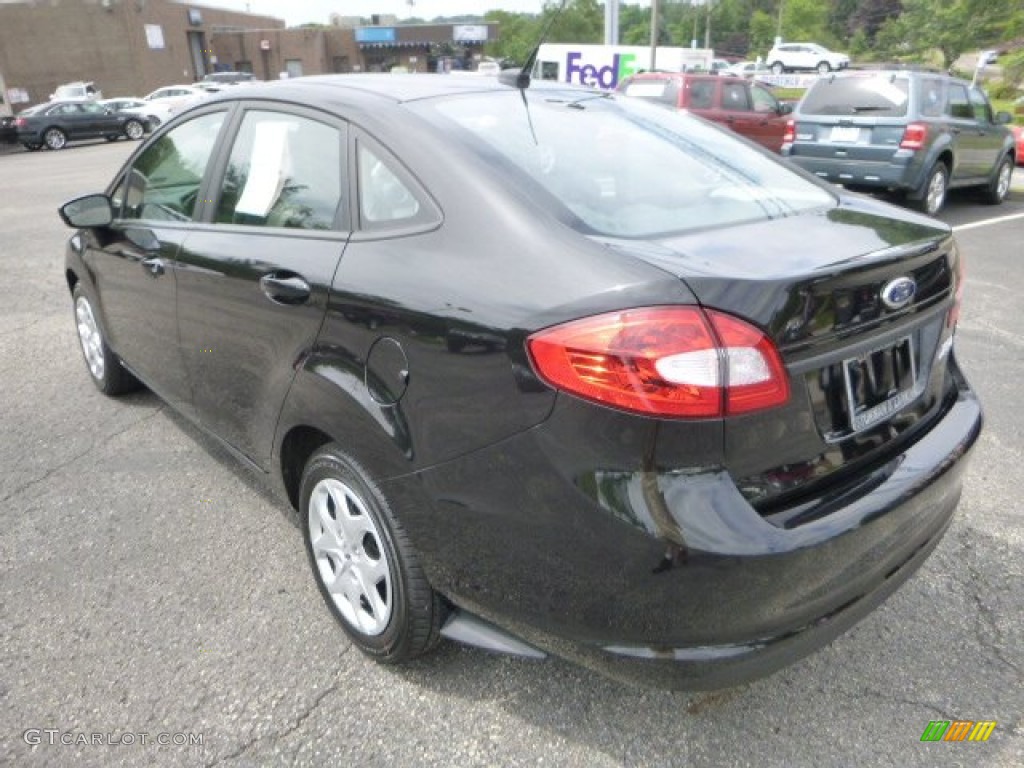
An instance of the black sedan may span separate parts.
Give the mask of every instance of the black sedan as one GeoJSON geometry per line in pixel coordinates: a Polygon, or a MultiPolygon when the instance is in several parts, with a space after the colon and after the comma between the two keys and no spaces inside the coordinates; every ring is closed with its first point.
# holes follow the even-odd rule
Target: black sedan
{"type": "Polygon", "coordinates": [[[957,361],[954,342],[963,289],[963,267],[952,234],[942,223],[830,187],[696,118],[630,100],[541,82],[522,89],[496,80],[358,75],[285,81],[222,93],[161,130],[125,164],[106,191],[65,204],[60,214],[72,228],[65,275],[89,375],[100,391],[113,396],[143,383],[276,485],[299,516],[312,571],[325,601],[355,645],[381,662],[402,662],[428,651],[444,636],[511,653],[563,656],[622,678],[693,688],[726,686],[762,675],[827,643],[879,604],[918,568],[942,539],[959,499],[966,459],[982,428],[982,410],[957,361]]]}
{"type": "Polygon", "coordinates": [[[18,141],[29,150],[36,150],[44,147],[55,150],[64,148],[69,141],[104,137],[112,141],[124,136],[133,140],[140,140],[146,132],[146,121],[142,116],[117,113],[91,100],[61,100],[47,103],[21,113],[14,121],[18,141]]]}

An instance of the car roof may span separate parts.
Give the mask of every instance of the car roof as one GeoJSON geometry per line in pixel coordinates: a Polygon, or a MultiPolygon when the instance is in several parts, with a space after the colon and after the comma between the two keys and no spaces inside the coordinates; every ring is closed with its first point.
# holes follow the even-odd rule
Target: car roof
{"type": "MultiPolygon", "coordinates": [[[[289,101],[332,100],[343,98],[348,101],[388,101],[396,104],[460,94],[490,92],[508,92],[514,90],[495,78],[455,77],[439,75],[374,73],[313,76],[249,84],[243,90],[226,89],[213,95],[207,103],[265,98],[289,101]]],[[[590,94],[590,89],[573,89],[565,84],[546,81],[534,81],[530,90],[578,90],[590,94]]]]}
{"type": "Polygon", "coordinates": [[[656,71],[654,72],[643,72],[630,76],[630,80],[660,80],[671,79],[682,80],[692,78],[713,79],[717,81],[742,83],[745,84],[751,82],[747,79],[730,75],[718,74],[709,71],[693,72],[666,72],[656,71]]]}

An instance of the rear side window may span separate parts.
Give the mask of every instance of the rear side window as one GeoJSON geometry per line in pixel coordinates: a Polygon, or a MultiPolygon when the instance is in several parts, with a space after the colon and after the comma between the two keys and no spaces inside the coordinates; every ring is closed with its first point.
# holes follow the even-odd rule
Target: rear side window
{"type": "Polygon", "coordinates": [[[907,115],[909,98],[909,83],[907,78],[888,75],[867,75],[859,76],[822,78],[815,83],[805,97],[799,111],[806,115],[858,115],[878,117],[897,117],[907,115]]]}
{"type": "Polygon", "coordinates": [[[216,112],[194,118],[170,131],[149,147],[140,155],[127,175],[122,218],[174,221],[192,221],[202,181],[214,147],[225,118],[225,112],[216,112]]]}
{"type": "Polygon", "coordinates": [[[314,230],[328,230],[334,228],[340,202],[342,186],[341,133],[337,128],[302,116],[265,111],[249,111],[245,115],[234,143],[224,177],[216,212],[216,222],[223,223],[314,230]]]}
{"type": "Polygon", "coordinates": [[[714,92],[715,82],[707,80],[695,80],[690,83],[688,87],[690,92],[689,101],[689,107],[696,109],[710,109],[713,105],[714,92]]]}
{"type": "Polygon", "coordinates": [[[919,82],[921,107],[920,108],[921,115],[925,117],[939,117],[944,114],[945,106],[944,82],[937,78],[922,78],[919,82]]]}

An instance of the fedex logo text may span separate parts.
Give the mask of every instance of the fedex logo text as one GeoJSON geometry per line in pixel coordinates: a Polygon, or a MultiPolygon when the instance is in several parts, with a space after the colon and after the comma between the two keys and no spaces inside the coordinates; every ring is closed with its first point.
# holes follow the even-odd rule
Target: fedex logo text
{"type": "Polygon", "coordinates": [[[570,52],[567,57],[566,82],[592,87],[596,86],[606,90],[614,89],[622,79],[636,73],[635,54],[613,54],[611,65],[599,67],[592,64],[580,64],[584,54],[577,52],[570,52]]]}

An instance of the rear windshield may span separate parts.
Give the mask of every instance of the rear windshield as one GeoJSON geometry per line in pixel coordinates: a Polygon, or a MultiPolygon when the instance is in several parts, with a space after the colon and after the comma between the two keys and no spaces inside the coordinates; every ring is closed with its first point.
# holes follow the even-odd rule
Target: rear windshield
{"type": "Polygon", "coordinates": [[[545,198],[545,205],[583,232],[617,237],[642,238],[709,227],[757,221],[835,205],[833,194],[795,173],[778,161],[702,120],[640,100],[583,91],[530,88],[524,101],[519,91],[479,93],[421,102],[415,107],[498,172],[503,183],[514,183],[529,195],[545,198]]]}
{"type": "Polygon", "coordinates": [[[889,117],[906,116],[908,107],[909,82],[907,78],[888,75],[859,75],[819,79],[809,90],[799,108],[800,113],[807,115],[855,115],[889,117]]]}

